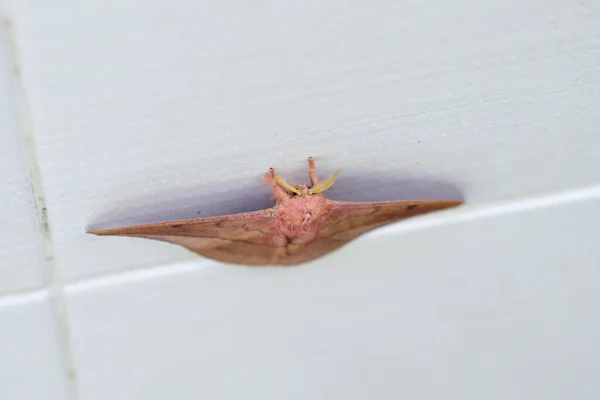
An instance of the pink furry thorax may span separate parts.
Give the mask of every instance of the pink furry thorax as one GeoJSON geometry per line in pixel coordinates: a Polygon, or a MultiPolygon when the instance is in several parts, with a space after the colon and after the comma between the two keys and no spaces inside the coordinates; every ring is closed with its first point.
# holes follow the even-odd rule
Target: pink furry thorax
{"type": "Polygon", "coordinates": [[[291,195],[286,198],[278,199],[276,206],[280,231],[287,237],[290,242],[298,244],[308,243],[316,237],[321,226],[327,219],[330,213],[327,199],[321,194],[291,195]]]}

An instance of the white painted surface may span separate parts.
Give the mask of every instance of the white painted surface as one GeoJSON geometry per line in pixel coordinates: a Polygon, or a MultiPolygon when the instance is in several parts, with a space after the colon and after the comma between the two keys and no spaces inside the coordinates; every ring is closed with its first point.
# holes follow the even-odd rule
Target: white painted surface
{"type": "Polygon", "coordinates": [[[61,342],[57,333],[55,315],[48,295],[45,291],[32,294],[0,298],[0,399],[7,400],[28,399],[67,400],[67,370],[63,361],[61,342]]]}
{"type": "MultiPolygon", "coordinates": [[[[61,274],[53,289],[66,288],[71,339],[62,337],[76,362],[70,400],[193,398],[361,398],[372,394],[385,398],[591,398],[599,389],[591,372],[599,367],[600,357],[592,339],[600,329],[592,315],[598,299],[598,187],[600,183],[600,6],[594,2],[539,0],[497,2],[379,1],[240,2],[146,1],[97,2],[14,0],[6,6],[3,35],[13,34],[3,42],[17,49],[20,76],[13,73],[9,50],[1,49],[0,106],[0,197],[4,232],[0,246],[0,295],[40,288],[49,272],[42,255],[61,274]],[[305,158],[314,155],[321,175],[343,169],[330,197],[357,200],[461,196],[468,202],[464,208],[417,219],[373,233],[310,267],[283,271],[230,268],[202,259],[172,245],[133,239],[92,237],[84,233],[87,228],[243,211],[268,206],[269,191],[259,177],[272,165],[289,180],[305,179],[305,158]],[[42,173],[37,190],[45,195],[51,241],[42,249],[25,162],[42,173]],[[13,87],[24,87],[24,102],[19,103],[13,87]]],[[[0,315],[30,315],[34,305],[0,309],[0,315]]],[[[7,333],[17,348],[29,345],[16,328],[7,333]]],[[[15,385],[10,398],[28,398],[15,385]]],[[[60,337],[48,323],[40,332],[60,337]]]]}

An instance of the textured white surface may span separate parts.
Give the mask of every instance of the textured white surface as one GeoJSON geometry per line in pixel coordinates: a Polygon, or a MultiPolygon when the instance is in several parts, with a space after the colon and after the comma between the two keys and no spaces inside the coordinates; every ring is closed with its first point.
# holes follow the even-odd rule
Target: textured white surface
{"type": "Polygon", "coordinates": [[[67,370],[63,361],[62,350],[56,328],[54,314],[49,297],[45,292],[37,292],[32,294],[16,296],[9,298],[0,298],[0,399],[6,400],[29,399],[60,400],[67,400],[67,370]]]}
{"type": "Polygon", "coordinates": [[[5,29],[0,31],[0,206],[0,294],[41,287],[45,280],[41,242],[37,227],[31,189],[28,178],[23,140],[19,131],[17,102],[12,83],[12,61],[5,29]]]}
{"type": "Polygon", "coordinates": [[[592,317],[599,299],[600,243],[598,239],[600,167],[600,3],[566,0],[348,2],[339,0],[283,2],[125,0],[102,2],[12,0],[4,10],[0,54],[0,219],[4,233],[0,239],[0,367],[29,378],[32,353],[39,352],[41,385],[23,388],[16,379],[0,387],[0,399],[35,398],[38,388],[61,399],[65,364],[75,363],[69,386],[69,400],[195,398],[412,398],[416,399],[545,398],[593,399],[599,388],[593,373],[600,365],[598,320],[592,317]],[[467,206],[388,227],[304,268],[285,270],[231,268],[207,261],[169,244],[125,238],[99,238],[84,234],[86,228],[245,211],[269,205],[269,190],[259,177],[272,166],[291,181],[306,179],[306,156],[315,156],[320,175],[342,168],[339,180],[327,194],[337,199],[372,200],[407,198],[464,197],[467,206]],[[37,289],[51,276],[60,323],[18,291],[37,289]],[[48,210],[47,248],[43,252],[26,171],[40,167],[33,184],[48,210]],[[13,70],[9,47],[16,48],[18,68],[13,70]],[[53,350],[58,336],[64,344],[62,356],[53,350]],[[13,88],[24,87],[21,103],[13,88]],[[60,299],[64,284],[67,306],[60,299]]]}

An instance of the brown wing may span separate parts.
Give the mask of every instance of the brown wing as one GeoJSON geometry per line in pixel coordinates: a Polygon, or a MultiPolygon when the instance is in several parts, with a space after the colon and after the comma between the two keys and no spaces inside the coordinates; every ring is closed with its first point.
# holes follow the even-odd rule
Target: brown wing
{"type": "Polygon", "coordinates": [[[316,259],[340,247],[362,234],[381,226],[416,215],[457,206],[463,202],[452,200],[434,201],[349,202],[329,201],[330,214],[314,240],[305,244],[290,243],[280,230],[276,212],[274,208],[251,212],[206,218],[180,220],[95,231],[89,232],[98,235],[112,235],[141,237],[175,243],[203,256],[223,262],[248,265],[296,265],[316,259]]]}
{"type": "Polygon", "coordinates": [[[278,264],[278,260],[285,256],[287,240],[282,234],[279,228],[276,211],[271,208],[264,210],[220,216],[203,218],[178,220],[110,229],[92,231],[88,233],[99,235],[111,235],[140,237],[169,242],[180,245],[196,253],[215,260],[230,263],[252,265],[278,264]]]}
{"type": "Polygon", "coordinates": [[[356,202],[329,201],[331,214],[320,230],[316,239],[306,244],[289,244],[286,248],[286,255],[282,260],[283,264],[290,265],[310,261],[337,249],[360,235],[374,229],[390,223],[421,214],[458,206],[463,201],[453,200],[423,200],[419,201],[356,202]]]}

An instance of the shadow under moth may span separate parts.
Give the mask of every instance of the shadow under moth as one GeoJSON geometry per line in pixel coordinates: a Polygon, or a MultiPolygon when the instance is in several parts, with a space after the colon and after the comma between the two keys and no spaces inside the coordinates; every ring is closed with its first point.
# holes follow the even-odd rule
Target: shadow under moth
{"type": "Polygon", "coordinates": [[[387,224],[413,216],[460,205],[461,200],[425,200],[366,202],[335,201],[325,198],[322,193],[333,185],[339,170],[321,182],[315,173],[315,162],[311,156],[308,160],[308,172],[310,184],[289,184],[271,169],[262,178],[272,187],[275,204],[272,208],[255,211],[212,217],[178,220],[92,231],[88,232],[97,235],[110,235],[140,237],[169,242],[180,245],[198,254],[221,262],[256,266],[267,265],[289,266],[311,261],[337,249],[362,234],[387,224]]]}

